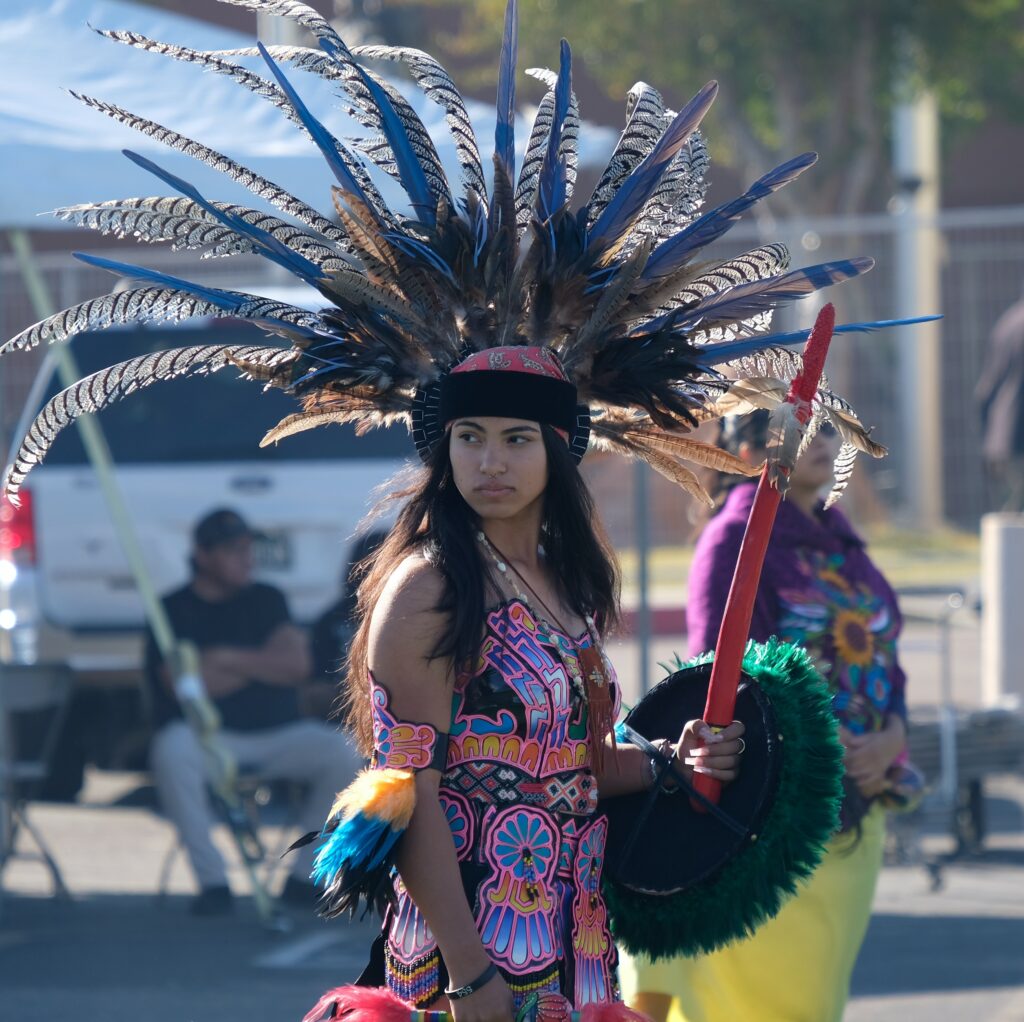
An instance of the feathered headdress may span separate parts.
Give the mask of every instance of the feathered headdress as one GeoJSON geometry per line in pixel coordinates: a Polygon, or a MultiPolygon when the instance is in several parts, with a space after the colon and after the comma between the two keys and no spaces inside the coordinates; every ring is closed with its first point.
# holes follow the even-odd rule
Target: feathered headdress
{"type": "MultiPolygon", "coordinates": [[[[293,19],[317,37],[321,49],[291,46],[201,52],[118,30],[100,34],[223,74],[275,105],[308,135],[334,175],[332,218],[223,154],[110,103],[72,92],[82,102],[223,172],[283,214],[208,199],[191,185],[138,154],[125,155],[171,187],[177,195],[114,200],[59,209],[58,217],[104,232],[190,248],[206,256],[256,252],[319,291],[326,303],[318,313],[252,294],[222,290],[96,256],[77,257],[135,281],[132,287],[72,307],[32,326],[0,347],[0,355],[121,323],[215,315],[247,319],[288,344],[194,346],[141,356],[93,374],[51,399],[36,419],[3,480],[9,498],[71,420],[160,381],[236,367],[250,379],[286,389],[302,401],[301,408],[268,433],[263,444],[327,423],[356,423],[359,430],[401,421],[411,427],[422,455],[442,436],[443,381],[473,353],[511,346],[532,346],[553,353],[581,408],[574,452],[579,457],[589,441],[644,460],[691,492],[704,493],[685,461],[738,471],[739,460],[684,434],[699,422],[750,407],[777,404],[800,360],[780,346],[803,341],[808,333],[769,334],[773,309],[871,269],[872,260],[860,257],[791,270],[784,246],[768,244],[723,262],[701,260],[702,253],[757,202],[789,183],[815,162],[815,153],[799,155],[764,175],[738,198],[701,213],[708,157],[698,129],[718,90],[712,81],[676,114],[648,84],[637,83],[627,98],[627,124],[590,198],[572,211],[579,118],[568,43],[561,42],[559,71],[529,70],[546,88],[517,174],[515,151],[517,3],[509,0],[500,59],[492,188],[461,96],[441,65],[420,50],[382,46],[347,47],[328,22],[299,0],[221,0],[246,8],[293,19]],[[365,61],[400,61],[429,99],[443,108],[458,154],[462,183],[449,182],[433,141],[409,102],[365,61]],[[283,63],[329,80],[369,135],[346,146],[315,117],[281,69],[283,63]],[[409,212],[390,210],[372,181],[364,160],[397,180],[409,198],[409,212]],[[261,55],[270,77],[254,73],[236,60],[261,55]]],[[[881,454],[847,406],[823,389],[809,430],[829,416],[843,435],[842,466],[857,449],[881,454]]],[[[853,324],[837,331],[867,329],[884,324],[853,324]]]]}

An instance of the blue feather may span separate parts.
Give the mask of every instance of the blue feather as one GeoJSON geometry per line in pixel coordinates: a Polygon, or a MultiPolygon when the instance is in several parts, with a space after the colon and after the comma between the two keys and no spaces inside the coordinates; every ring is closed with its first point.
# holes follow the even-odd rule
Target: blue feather
{"type": "MultiPolygon", "coordinates": [[[[495,174],[506,173],[510,181],[515,181],[515,80],[518,44],[518,0],[507,0],[499,69],[496,109],[495,144],[495,174]]],[[[489,222],[492,233],[498,227],[499,211],[495,202],[491,204],[489,222]]]]}
{"type": "Polygon", "coordinates": [[[607,265],[597,267],[588,275],[587,279],[588,283],[584,293],[588,295],[600,290],[609,285],[622,267],[621,262],[614,262],[607,265]]]}
{"type": "Polygon", "coordinates": [[[257,46],[297,116],[323,154],[330,168],[343,190],[354,194],[373,212],[374,207],[349,169],[346,161],[353,158],[336,138],[329,132],[323,124],[312,115],[262,44],[258,42],[257,46]]]}
{"type": "MultiPolygon", "coordinates": [[[[420,222],[433,226],[436,221],[436,200],[430,189],[423,168],[413,150],[408,135],[387,94],[359,65],[353,63],[377,108],[381,119],[380,128],[390,145],[399,174],[399,179],[420,222]]],[[[320,38],[320,45],[331,58],[338,62],[338,46],[327,38],[320,38]]]]}
{"type": "Polygon", "coordinates": [[[567,41],[562,39],[560,50],[560,69],[555,88],[554,106],[547,147],[538,177],[537,206],[541,220],[546,221],[566,203],[566,162],[559,156],[564,122],[569,110],[572,86],[571,69],[571,52],[567,41]]]}
{"type": "Polygon", "coordinates": [[[651,255],[644,270],[643,279],[667,276],[685,264],[696,252],[714,241],[730,229],[750,207],[791,182],[817,161],[817,153],[808,152],[787,161],[760,178],[742,195],[711,210],[696,220],[685,229],[663,243],[651,255]]]}
{"type": "MultiPolygon", "coordinates": [[[[804,343],[810,336],[811,328],[746,338],[728,342],[709,344],[701,349],[695,360],[702,365],[708,366],[718,364],[749,355],[770,347],[781,347],[804,343]]],[[[833,334],[866,333],[892,327],[910,326],[942,319],[942,315],[929,315],[916,318],[870,321],[839,325],[834,328],[833,334]]]]}
{"type": "Polygon", "coordinates": [[[188,182],[165,170],[152,161],[130,150],[122,150],[123,154],[134,163],[153,174],[195,202],[224,225],[253,241],[261,254],[311,284],[325,276],[317,265],[282,243],[271,234],[235,215],[220,210],[202,196],[200,192],[188,182]]]}
{"type": "Polygon", "coordinates": [[[479,261],[487,240],[487,209],[483,202],[477,202],[474,207],[472,224],[474,233],[474,250],[473,261],[474,267],[479,266],[479,261]]]}
{"type": "Polygon", "coordinates": [[[229,312],[237,310],[249,296],[242,295],[204,286],[154,270],[81,252],[72,252],[73,257],[85,263],[126,277],[149,282],[176,289],[203,299],[229,312]]]}
{"type": "Polygon", "coordinates": [[[663,175],[676,155],[698,126],[713,102],[718,90],[718,82],[712,81],[707,84],[676,116],[653,149],[622,184],[600,215],[590,233],[590,249],[601,249],[612,246],[629,228],[657,187],[663,175]]]}
{"type": "Polygon", "coordinates": [[[382,239],[395,246],[414,259],[425,262],[443,274],[454,287],[459,287],[450,268],[432,247],[410,236],[397,233],[381,234],[382,239]]]}
{"type": "MultiPolygon", "coordinates": [[[[250,301],[261,301],[260,296],[226,291],[201,285],[154,270],[81,252],[72,252],[75,258],[87,264],[130,278],[153,283],[189,294],[202,299],[234,315],[250,301]]],[[[312,339],[329,335],[301,325],[279,320],[273,317],[251,317],[254,322],[280,323],[289,330],[312,339]]]]}
{"type": "Polygon", "coordinates": [[[380,866],[386,861],[387,856],[403,832],[394,830],[383,820],[368,817],[360,811],[337,825],[315,857],[312,875],[314,881],[321,884],[329,882],[340,872],[353,869],[368,871],[380,866]]]}
{"type": "Polygon", "coordinates": [[[837,282],[855,277],[868,271],[874,266],[874,260],[864,257],[825,263],[799,269],[780,275],[731,287],[702,301],[691,309],[673,309],[670,313],[643,324],[643,331],[647,333],[663,324],[668,325],[672,316],[676,317],[672,323],[673,328],[682,331],[712,328],[716,324],[737,322],[808,295],[837,282]]]}

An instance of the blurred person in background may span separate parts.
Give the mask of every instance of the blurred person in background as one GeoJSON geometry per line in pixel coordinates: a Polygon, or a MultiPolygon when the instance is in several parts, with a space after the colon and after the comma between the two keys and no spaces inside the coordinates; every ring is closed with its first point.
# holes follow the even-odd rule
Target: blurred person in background
{"type": "Polygon", "coordinates": [[[1024,512],[1024,297],[1020,297],[998,320],[991,334],[981,374],[976,389],[976,398],[980,407],[983,431],[983,456],[990,479],[1001,492],[1001,511],[1024,512]]]}
{"type": "MultiPolygon", "coordinates": [[[[739,1019],[763,1022],[840,1022],[847,1001],[850,977],[867,927],[883,852],[885,803],[897,806],[919,780],[905,763],[906,717],[903,674],[896,647],[902,621],[894,592],[868,556],[864,543],[837,507],[826,510],[819,494],[830,482],[837,443],[831,426],[819,432],[795,465],[786,497],[779,507],[756,598],[750,638],[763,643],[773,634],[807,649],[834,692],[833,703],[846,753],[841,832],[830,843],[821,865],[776,916],[749,937],[708,956],[662,960],[631,959],[623,964],[623,990],[635,992],[630,1003],[659,1022],[667,1020],[675,996],[684,1022],[734,1022],[739,1019]]],[[[689,575],[687,620],[690,656],[714,649],[757,481],[722,478],[716,498],[720,509],[702,530],[689,575]]],[[[753,465],[766,458],[768,411],[724,421],[719,445],[753,465]]]]}
{"type": "Polygon", "coordinates": [[[312,644],[313,674],[316,680],[328,680],[333,688],[339,681],[338,672],[343,669],[349,646],[358,626],[357,609],[358,588],[362,579],[372,566],[372,557],[388,536],[386,529],[371,529],[357,536],[349,551],[348,560],[341,579],[341,590],[339,598],[321,614],[312,627],[312,644]]]}
{"type": "MultiPolygon", "coordinates": [[[[204,516],[194,528],[190,581],[162,599],[177,639],[192,641],[199,650],[201,679],[221,718],[220,742],[243,770],[255,770],[262,776],[305,782],[310,788],[300,824],[318,828],[332,803],[336,791],[352,780],[360,759],[342,735],[323,722],[300,719],[298,690],[311,674],[307,635],[292,622],[284,594],[272,586],[252,581],[254,531],[236,511],[221,508],[204,516]]],[[[203,916],[229,912],[233,903],[222,857],[213,844],[204,754],[197,736],[181,715],[169,672],[151,633],[147,640],[145,668],[153,699],[156,731],[151,746],[151,767],[163,808],[178,830],[200,889],[192,904],[192,914],[203,916]]],[[[283,900],[312,908],[316,897],[311,883],[312,851],[297,855],[282,895],[283,900]]]]}

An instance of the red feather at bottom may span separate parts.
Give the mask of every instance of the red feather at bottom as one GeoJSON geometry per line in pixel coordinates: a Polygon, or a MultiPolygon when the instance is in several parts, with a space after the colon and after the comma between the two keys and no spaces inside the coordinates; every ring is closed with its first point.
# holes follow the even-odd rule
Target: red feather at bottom
{"type": "MultiPolygon", "coordinates": [[[[304,1017],[303,1022],[329,1022],[334,1019],[340,1022],[411,1022],[415,1009],[388,989],[349,985],[336,988],[324,994],[313,1009],[304,1017]]],[[[652,1022],[648,1016],[638,1012],[621,1003],[587,1005],[581,1011],[572,1013],[571,1018],[580,1022],[652,1022]]],[[[441,1021],[451,1019],[446,1012],[425,1012],[417,1017],[441,1021]]],[[[537,1022],[542,1022],[551,1017],[544,1012],[542,1002],[537,1022]]],[[[567,1006],[563,998],[559,997],[559,1001],[567,1006]]]]}
{"type": "Polygon", "coordinates": [[[314,1008],[304,1017],[303,1022],[322,1022],[335,1019],[347,1022],[409,1022],[413,1008],[389,989],[349,985],[336,988],[324,994],[314,1008]]]}
{"type": "Polygon", "coordinates": [[[594,1004],[585,1006],[580,1013],[580,1022],[653,1022],[648,1015],[638,1012],[621,1003],[613,1004],[594,1004]]]}

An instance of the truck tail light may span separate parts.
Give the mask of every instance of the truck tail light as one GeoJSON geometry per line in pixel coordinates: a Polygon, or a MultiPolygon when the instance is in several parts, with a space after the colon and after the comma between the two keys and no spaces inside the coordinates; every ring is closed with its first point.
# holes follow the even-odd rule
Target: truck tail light
{"type": "Polygon", "coordinates": [[[0,559],[14,562],[18,564],[36,564],[36,542],[32,494],[30,490],[24,489],[20,493],[20,506],[15,508],[6,497],[0,499],[0,559]]]}

